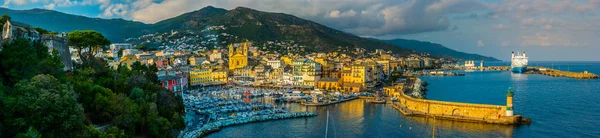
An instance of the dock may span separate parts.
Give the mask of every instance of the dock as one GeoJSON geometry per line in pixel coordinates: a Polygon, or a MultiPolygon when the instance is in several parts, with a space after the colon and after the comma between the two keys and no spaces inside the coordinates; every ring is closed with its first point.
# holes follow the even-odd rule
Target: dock
{"type": "Polygon", "coordinates": [[[312,103],[308,102],[302,103],[300,104],[307,106],[325,106],[333,104],[342,103],[348,101],[355,100],[353,99],[357,99],[360,97],[353,97],[345,99],[344,99],[337,101],[333,102],[321,103],[312,103]]]}

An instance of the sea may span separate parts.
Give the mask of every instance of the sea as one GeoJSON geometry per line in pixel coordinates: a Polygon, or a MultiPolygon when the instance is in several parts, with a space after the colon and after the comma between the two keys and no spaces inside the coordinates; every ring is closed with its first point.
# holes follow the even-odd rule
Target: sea
{"type": "MultiPolygon", "coordinates": [[[[508,71],[474,71],[472,72],[465,72],[465,76],[427,77],[419,77],[423,80],[428,82],[426,98],[436,100],[487,104],[506,105],[506,95],[508,88],[514,88],[514,109],[515,113],[531,118],[531,124],[517,126],[461,122],[435,119],[422,117],[412,117],[404,116],[388,105],[370,104],[361,99],[324,107],[307,107],[296,104],[277,104],[278,107],[285,107],[292,111],[307,111],[316,112],[320,115],[315,117],[270,121],[233,126],[224,128],[220,131],[206,136],[212,138],[236,138],[241,137],[258,138],[262,137],[293,138],[303,137],[354,138],[421,137],[485,137],[600,137],[600,79],[588,80],[555,77],[533,74],[515,74],[508,71]]],[[[529,66],[539,66],[572,71],[587,71],[593,73],[600,74],[600,62],[530,62],[529,66]]],[[[510,65],[506,62],[486,62],[485,66],[510,65]]]]}

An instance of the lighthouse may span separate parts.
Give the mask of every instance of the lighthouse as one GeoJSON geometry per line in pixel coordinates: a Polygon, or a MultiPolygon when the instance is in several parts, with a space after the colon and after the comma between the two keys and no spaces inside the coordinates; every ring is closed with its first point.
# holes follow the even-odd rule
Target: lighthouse
{"type": "Polygon", "coordinates": [[[508,91],[506,95],[507,96],[506,107],[507,105],[506,110],[506,116],[513,116],[514,113],[513,108],[513,95],[514,95],[512,87],[509,87],[508,91]]]}

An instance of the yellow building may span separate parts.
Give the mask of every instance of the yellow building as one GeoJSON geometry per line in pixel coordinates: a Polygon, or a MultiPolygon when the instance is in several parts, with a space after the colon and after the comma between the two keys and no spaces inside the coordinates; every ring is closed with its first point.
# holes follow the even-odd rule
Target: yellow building
{"type": "Polygon", "coordinates": [[[355,64],[353,65],[352,66],[352,83],[357,83],[361,85],[363,86],[361,87],[365,87],[366,84],[364,84],[368,81],[367,78],[367,70],[368,66],[360,64],[355,64]]]}
{"type": "Polygon", "coordinates": [[[250,42],[246,42],[244,43],[240,43],[238,47],[236,48],[234,48],[233,44],[230,44],[229,47],[229,54],[228,52],[229,60],[229,70],[232,70],[246,67],[248,63],[248,48],[251,44],[250,42]]]}
{"type": "Polygon", "coordinates": [[[210,81],[211,83],[212,75],[212,70],[210,69],[197,69],[195,70],[190,72],[190,85],[193,86],[207,85],[210,81]]]}
{"type": "Polygon", "coordinates": [[[289,57],[285,56],[283,56],[280,58],[284,63],[284,64],[288,65],[292,65],[293,59],[289,57]]]}
{"type": "Polygon", "coordinates": [[[340,86],[340,79],[336,78],[322,78],[317,84],[317,88],[318,88],[330,91],[339,91],[341,87],[340,86]]]}
{"type": "Polygon", "coordinates": [[[404,85],[402,84],[396,84],[398,85],[391,86],[387,86],[383,88],[385,94],[389,97],[391,97],[400,98],[401,94],[404,90],[404,85]]]}
{"type": "Polygon", "coordinates": [[[138,58],[136,56],[132,55],[125,55],[127,56],[123,56],[120,61],[120,64],[123,66],[127,67],[127,68],[131,69],[131,66],[133,63],[138,61],[138,58]]]}
{"type": "Polygon", "coordinates": [[[228,76],[228,72],[226,70],[222,69],[214,69],[216,70],[212,70],[211,75],[212,79],[211,77],[211,82],[216,83],[226,83],[227,81],[228,76]]]}

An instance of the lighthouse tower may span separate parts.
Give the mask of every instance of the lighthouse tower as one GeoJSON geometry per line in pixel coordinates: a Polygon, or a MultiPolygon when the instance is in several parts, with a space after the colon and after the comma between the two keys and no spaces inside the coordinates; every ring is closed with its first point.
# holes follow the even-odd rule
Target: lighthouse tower
{"type": "Polygon", "coordinates": [[[507,94],[506,93],[507,98],[506,107],[507,105],[506,110],[506,116],[512,116],[514,115],[513,106],[513,95],[514,95],[512,87],[509,87],[507,94]]]}

